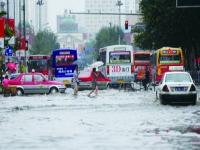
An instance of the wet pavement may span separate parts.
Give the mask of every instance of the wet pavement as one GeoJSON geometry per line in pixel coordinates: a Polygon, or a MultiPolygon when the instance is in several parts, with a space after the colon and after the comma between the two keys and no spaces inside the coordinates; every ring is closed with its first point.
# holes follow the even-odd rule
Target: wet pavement
{"type": "Polygon", "coordinates": [[[98,96],[90,98],[86,96],[90,91],[81,91],[78,96],[74,97],[69,89],[66,94],[50,95],[33,95],[18,97],[5,97],[0,96],[0,149],[5,150],[30,150],[28,149],[41,150],[47,149],[54,150],[102,150],[131,150],[135,149],[142,150],[196,150],[200,149],[200,102],[198,101],[196,106],[162,106],[155,99],[155,93],[151,91],[146,92],[142,91],[134,92],[121,90],[121,91],[111,89],[100,91],[98,96]]]}

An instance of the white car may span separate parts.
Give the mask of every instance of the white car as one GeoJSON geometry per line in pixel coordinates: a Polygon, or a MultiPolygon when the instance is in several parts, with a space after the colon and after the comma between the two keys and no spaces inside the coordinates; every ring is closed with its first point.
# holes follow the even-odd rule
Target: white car
{"type": "Polygon", "coordinates": [[[187,72],[166,72],[163,76],[156,90],[156,98],[159,98],[161,104],[166,105],[166,104],[175,103],[189,103],[193,105],[195,105],[197,100],[197,94],[196,87],[189,73],[187,72]]]}

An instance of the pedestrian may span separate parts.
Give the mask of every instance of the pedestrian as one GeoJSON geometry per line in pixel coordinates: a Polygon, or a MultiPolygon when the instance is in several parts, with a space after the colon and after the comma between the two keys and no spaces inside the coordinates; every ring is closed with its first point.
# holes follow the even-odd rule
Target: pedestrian
{"type": "Polygon", "coordinates": [[[21,73],[25,73],[26,72],[26,68],[24,64],[23,63],[22,61],[20,64],[20,71],[21,73]]]}
{"type": "Polygon", "coordinates": [[[8,87],[9,83],[9,79],[8,75],[5,75],[5,76],[2,82],[3,92],[4,96],[8,96],[6,95],[10,93],[10,91],[8,87]]]}
{"type": "Polygon", "coordinates": [[[99,75],[97,71],[96,72],[96,68],[93,68],[92,73],[92,91],[88,94],[89,98],[94,91],[96,96],[98,95],[98,90],[97,79],[99,75]]]}
{"type": "Polygon", "coordinates": [[[77,95],[78,93],[78,87],[79,83],[78,74],[78,65],[77,65],[74,71],[73,76],[73,81],[72,79],[74,86],[74,95],[77,95]]]}
{"type": "Polygon", "coordinates": [[[147,88],[147,84],[148,84],[150,79],[150,75],[148,67],[146,66],[145,70],[145,74],[144,78],[142,82],[143,82],[144,89],[145,91],[149,88],[147,88]]]}

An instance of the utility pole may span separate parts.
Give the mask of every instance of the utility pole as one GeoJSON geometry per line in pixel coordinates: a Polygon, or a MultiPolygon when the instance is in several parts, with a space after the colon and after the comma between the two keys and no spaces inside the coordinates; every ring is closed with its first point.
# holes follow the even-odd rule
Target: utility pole
{"type": "Polygon", "coordinates": [[[7,20],[9,17],[9,0],[7,0],[7,20]]]}
{"type": "Polygon", "coordinates": [[[120,43],[120,36],[121,22],[121,14],[120,16],[121,10],[121,6],[124,4],[120,1],[122,0],[118,0],[116,5],[119,7],[119,22],[118,35],[119,33],[118,38],[118,43],[120,46],[121,41],[120,43]]]}
{"type": "MultiPolygon", "coordinates": [[[[26,15],[25,10],[25,0],[23,0],[23,34],[25,42],[26,42],[26,22],[25,17],[26,19],[25,13],[26,15]]],[[[27,73],[27,60],[26,56],[27,58],[26,51],[26,47],[24,51],[25,53],[25,60],[24,61],[26,62],[24,62],[26,70],[27,73]]]]}
{"type": "Polygon", "coordinates": [[[39,6],[39,32],[41,29],[41,7],[44,3],[43,0],[38,0],[36,4],[39,6]]]}

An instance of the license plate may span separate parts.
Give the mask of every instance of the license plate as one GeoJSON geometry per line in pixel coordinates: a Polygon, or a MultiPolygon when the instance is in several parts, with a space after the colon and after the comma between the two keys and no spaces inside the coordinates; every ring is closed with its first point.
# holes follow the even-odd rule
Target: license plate
{"type": "Polygon", "coordinates": [[[184,87],[177,87],[176,86],[175,91],[184,91],[184,87]]]}
{"type": "Polygon", "coordinates": [[[67,80],[65,80],[63,81],[65,85],[69,84],[69,81],[67,80]]]}
{"type": "Polygon", "coordinates": [[[118,80],[116,81],[119,85],[120,84],[124,83],[124,80],[118,80]]]}

